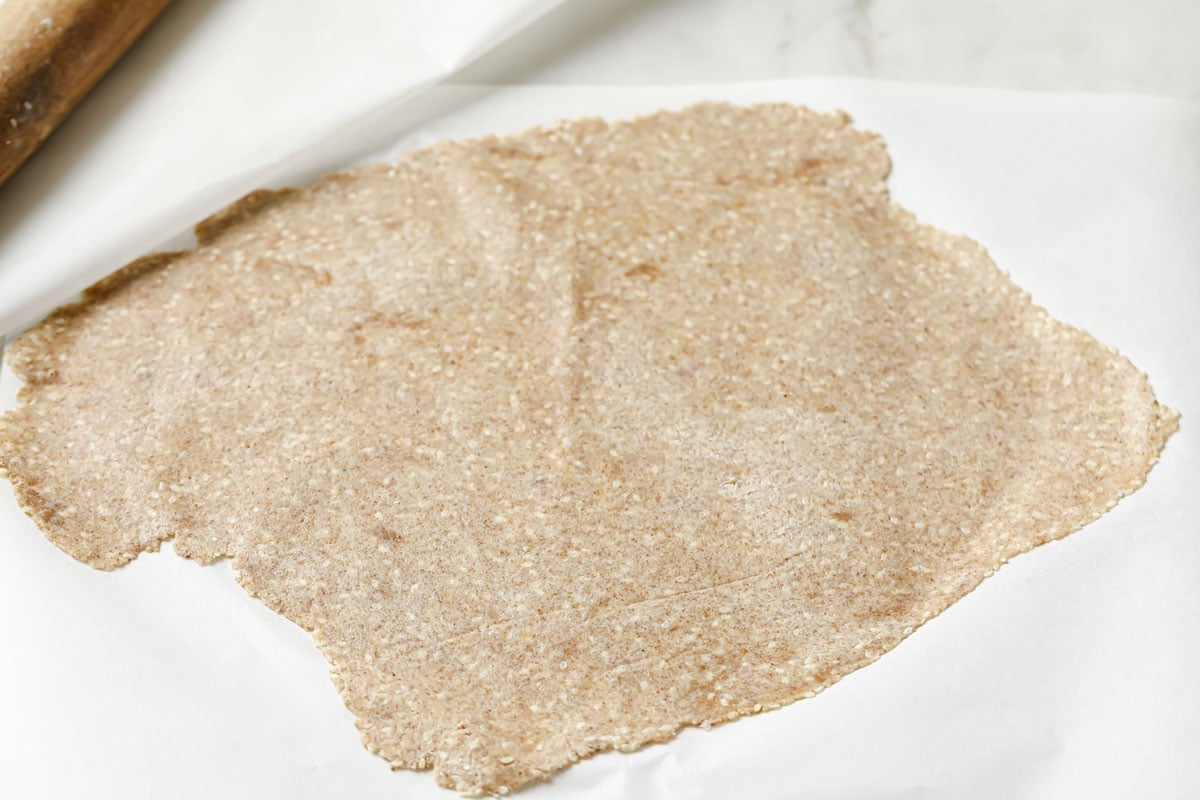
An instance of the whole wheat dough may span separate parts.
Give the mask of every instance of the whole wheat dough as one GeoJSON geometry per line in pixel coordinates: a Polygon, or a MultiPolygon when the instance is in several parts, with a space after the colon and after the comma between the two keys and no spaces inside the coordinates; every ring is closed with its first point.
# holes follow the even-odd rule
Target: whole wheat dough
{"type": "Polygon", "coordinates": [[[439,144],[386,163],[327,176],[309,190],[256,194],[199,227],[200,248],[141,261],[27,333],[12,346],[11,366],[25,380],[21,406],[0,421],[0,461],[27,511],[56,546],[101,569],[114,568],[173,537],[177,553],[206,562],[227,556],[246,590],[313,633],[369,749],[399,768],[432,768],[439,783],[466,792],[504,792],[605,748],[629,749],[671,737],[681,726],[721,722],[803,699],[883,654],[1015,554],[1078,529],[1140,485],[1176,422],[1128,360],[1034,306],[973,241],[923,226],[887,199],[884,145],[840,116],[791,107],[708,104],[611,125],[589,118],[512,136],[439,144]]]}

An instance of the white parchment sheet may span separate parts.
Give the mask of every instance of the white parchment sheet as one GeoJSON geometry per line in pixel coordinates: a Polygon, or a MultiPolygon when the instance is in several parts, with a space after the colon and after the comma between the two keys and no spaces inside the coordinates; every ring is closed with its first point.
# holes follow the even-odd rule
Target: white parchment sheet
{"type": "MultiPolygon", "coordinates": [[[[1134,98],[1010,93],[830,79],[807,79],[777,83],[663,88],[438,88],[420,101],[446,114],[406,130],[419,115],[402,103],[377,114],[366,128],[349,124],[344,109],[308,108],[322,131],[343,131],[322,145],[320,161],[306,160],[316,127],[287,139],[267,160],[228,144],[243,173],[261,169],[271,185],[310,179],[313,164],[351,164],[445,137],[508,131],[570,115],[624,116],[702,99],[783,100],[849,111],[858,124],[883,133],[893,159],[892,195],[926,222],[976,237],[1037,303],[1120,349],[1148,374],[1161,400],[1183,411],[1182,422],[1146,486],[1086,530],[1017,558],[890,653],[812,700],[707,731],[688,730],[667,745],[591,759],[520,795],[533,798],[1194,798],[1200,796],[1200,342],[1200,108],[1182,102],[1134,98]],[[385,133],[395,144],[367,154],[385,133]]],[[[0,798],[53,798],[435,798],[452,796],[423,773],[394,773],[365,751],[308,635],[242,593],[224,563],[204,569],[165,550],[108,575],[78,564],[47,544],[0,483],[0,798]]],[[[113,241],[163,241],[179,231],[177,213],[161,219],[126,187],[98,196],[95,176],[80,175],[62,197],[7,233],[6,255],[18,247],[44,269],[90,250],[114,255],[113,241]]],[[[4,271],[0,290],[34,298],[40,278],[4,271]]],[[[170,189],[185,209],[192,181],[170,189]]],[[[2,407],[11,407],[14,379],[5,375],[2,407]]],[[[175,164],[157,164],[167,182],[177,179],[175,164]]]]}
{"type": "Polygon", "coordinates": [[[349,130],[371,129],[371,119],[404,104],[564,2],[555,0],[188,0],[172,4],[34,156],[0,191],[0,337],[34,321],[70,292],[78,291],[119,264],[162,242],[162,231],[178,231],[259,185],[292,177],[308,163],[331,166],[349,130]]]}

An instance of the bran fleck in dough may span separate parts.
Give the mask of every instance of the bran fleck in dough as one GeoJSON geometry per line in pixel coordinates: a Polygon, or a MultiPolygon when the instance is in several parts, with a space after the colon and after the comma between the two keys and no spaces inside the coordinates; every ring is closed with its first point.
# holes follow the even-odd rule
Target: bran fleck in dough
{"type": "Polygon", "coordinates": [[[887,651],[1017,553],[1081,528],[1141,484],[1177,421],[1129,361],[1031,303],[973,241],[923,226],[886,196],[887,157],[879,137],[849,127],[847,117],[780,105],[702,105],[615,124],[587,118],[517,135],[438,144],[387,163],[326,176],[308,191],[258,192],[199,227],[199,249],[142,260],[19,338],[8,357],[24,384],[20,407],[0,420],[0,462],[25,508],[53,543],[82,561],[110,570],[172,538],[178,553],[203,562],[229,557],[245,590],[313,633],[368,748],[399,768],[433,768],[438,783],[468,793],[507,791],[605,748],[631,749],[669,738],[682,726],[725,721],[806,698],[887,651]]]}

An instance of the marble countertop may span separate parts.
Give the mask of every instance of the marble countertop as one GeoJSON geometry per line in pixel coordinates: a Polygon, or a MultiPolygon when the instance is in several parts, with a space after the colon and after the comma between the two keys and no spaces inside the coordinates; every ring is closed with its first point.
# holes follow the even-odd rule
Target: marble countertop
{"type": "Polygon", "coordinates": [[[1195,0],[1026,0],[684,0],[579,0],[571,2],[460,74],[458,81],[490,83],[617,84],[718,82],[821,75],[863,77],[1010,89],[1128,93],[1200,98],[1200,3],[1195,0]]]}

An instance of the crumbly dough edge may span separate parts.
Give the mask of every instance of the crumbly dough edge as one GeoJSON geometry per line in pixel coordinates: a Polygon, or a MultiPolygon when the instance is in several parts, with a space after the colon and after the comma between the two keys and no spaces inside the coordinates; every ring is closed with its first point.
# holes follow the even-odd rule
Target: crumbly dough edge
{"type": "MultiPolygon", "coordinates": [[[[23,384],[18,392],[18,408],[0,416],[0,476],[9,479],[19,504],[51,542],[72,532],[38,492],[36,479],[10,470],[11,453],[19,446],[11,434],[18,424],[12,420],[20,409],[35,400],[37,389],[56,380],[55,362],[65,345],[71,321],[99,303],[180,260],[219,241],[222,235],[280,203],[302,202],[323,183],[355,172],[356,168],[324,174],[309,187],[253,191],[195,225],[198,246],[191,250],[154,253],[133,261],[86,289],[79,300],[59,308],[11,342],[4,359],[23,384]]],[[[921,621],[903,634],[900,642],[978,586],[1014,556],[1082,529],[1112,509],[1120,500],[1143,486],[1179,422],[1179,412],[1156,401],[1148,435],[1151,447],[1149,463],[1101,509],[1089,516],[1086,522],[1074,528],[1054,530],[1051,526],[1032,532],[1022,548],[998,560],[985,574],[963,573],[956,576],[946,600],[923,615],[921,621]]],[[[875,662],[882,654],[868,655],[831,670],[826,680],[785,702],[761,706],[748,714],[733,710],[725,719],[683,722],[673,726],[653,727],[628,735],[624,740],[596,745],[574,755],[559,771],[575,762],[609,750],[630,751],[672,739],[685,727],[707,727],[786,706],[820,693],[849,674],[875,662]]],[[[541,774],[514,786],[464,786],[442,770],[435,760],[392,765],[392,769],[431,770],[438,785],[472,796],[503,795],[516,788],[551,778],[554,773],[541,774]]],[[[1001,271],[983,247],[966,236],[948,233],[921,221],[920,232],[972,245],[978,268],[1001,271]]],[[[886,164],[878,191],[893,213],[915,216],[891,200],[885,183],[891,165],[879,135],[854,128],[855,133],[868,137],[883,153],[886,164]]],[[[141,552],[154,551],[165,538],[139,551],[122,554],[110,563],[92,565],[107,571],[125,565],[141,552]]],[[[553,131],[557,126],[592,122],[584,117],[529,129],[511,135],[553,131]]],[[[283,612],[247,588],[238,574],[236,553],[231,559],[239,586],[277,613],[283,612]]],[[[1096,341],[1088,332],[1050,316],[1044,308],[1035,304],[1037,312],[1096,341]]],[[[325,657],[321,633],[316,628],[301,624],[325,657]]],[[[613,122],[614,126],[634,123],[666,112],[658,112],[613,122]]],[[[1123,356],[1120,356],[1149,388],[1150,384],[1147,374],[1123,356]]],[[[350,699],[349,687],[333,676],[344,703],[350,699]]],[[[848,128],[851,117],[840,111],[821,116],[835,116],[848,128]]],[[[503,137],[484,136],[465,141],[492,140],[503,137]]],[[[367,738],[355,716],[365,746],[367,738]]]]}

